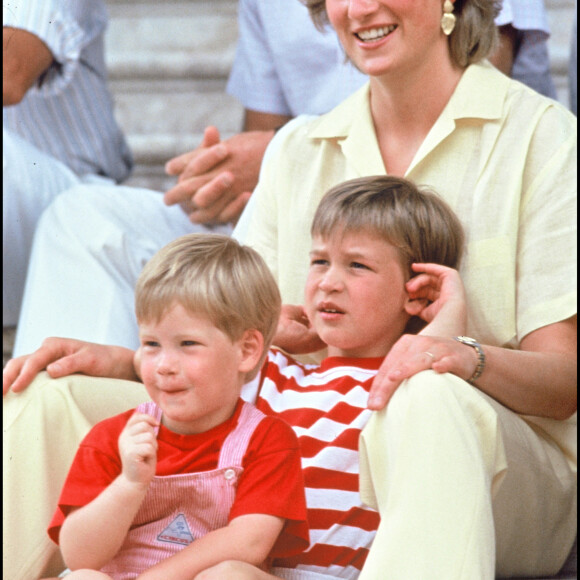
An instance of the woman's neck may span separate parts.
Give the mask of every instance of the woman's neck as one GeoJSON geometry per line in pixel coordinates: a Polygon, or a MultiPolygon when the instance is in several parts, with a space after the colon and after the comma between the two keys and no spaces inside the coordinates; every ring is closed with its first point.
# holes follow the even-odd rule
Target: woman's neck
{"type": "Polygon", "coordinates": [[[462,75],[463,70],[453,66],[450,61],[443,59],[436,72],[426,65],[410,73],[402,74],[390,73],[381,77],[371,77],[370,105],[376,133],[386,170],[390,174],[404,176],[414,156],[451,97],[462,75]]]}

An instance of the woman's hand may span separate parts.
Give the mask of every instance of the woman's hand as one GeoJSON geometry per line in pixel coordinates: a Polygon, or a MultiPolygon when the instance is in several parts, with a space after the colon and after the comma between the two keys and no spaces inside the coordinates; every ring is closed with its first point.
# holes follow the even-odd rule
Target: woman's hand
{"type": "MultiPolygon", "coordinates": [[[[521,341],[518,349],[482,344],[486,359],[484,372],[476,383],[477,388],[517,413],[560,420],[568,419],[577,409],[577,318],[575,314],[568,319],[542,327],[526,335],[521,341]]],[[[402,381],[423,370],[432,369],[439,373],[451,373],[465,380],[470,380],[477,366],[477,353],[473,348],[450,338],[420,335],[404,335],[393,347],[385,359],[372,385],[368,407],[375,410],[384,408],[402,381]]]]}
{"type": "Polygon", "coordinates": [[[44,340],[42,346],[32,354],[21,356],[11,360],[7,363],[3,371],[3,396],[10,390],[17,392],[23,391],[41,370],[46,370],[53,379],[76,373],[80,373],[88,375],[131,380],[138,380],[133,367],[133,351],[123,347],[102,345],[73,339],[51,337],[44,340]]]}
{"type": "Polygon", "coordinates": [[[412,264],[412,269],[419,274],[407,282],[406,289],[412,300],[407,308],[408,313],[419,317],[429,324],[417,335],[405,335],[395,343],[382,364],[373,383],[369,398],[369,408],[378,410],[386,406],[391,397],[402,381],[423,370],[432,369],[439,373],[449,372],[467,380],[471,377],[477,364],[477,357],[474,350],[455,341],[450,337],[466,333],[467,307],[464,287],[457,270],[437,264],[412,264]]]}
{"type": "Polygon", "coordinates": [[[402,381],[424,370],[431,369],[439,373],[452,373],[467,381],[473,374],[477,365],[477,355],[474,349],[458,342],[451,338],[417,335],[404,335],[395,344],[383,362],[373,382],[369,396],[368,407],[374,410],[379,410],[385,407],[402,381]]]}
{"type": "Polygon", "coordinates": [[[320,338],[311,325],[303,306],[293,305],[283,305],[276,333],[272,344],[291,354],[305,354],[315,352],[326,347],[326,345],[320,338]]]}

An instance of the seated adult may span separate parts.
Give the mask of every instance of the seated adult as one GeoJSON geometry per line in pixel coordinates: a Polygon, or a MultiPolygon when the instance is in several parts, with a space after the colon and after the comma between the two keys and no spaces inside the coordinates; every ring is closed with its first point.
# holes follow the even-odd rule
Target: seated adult
{"type": "Polygon", "coordinates": [[[106,7],[102,0],[82,0],[74,3],[63,0],[32,0],[16,4],[4,3],[3,10],[3,326],[15,325],[18,321],[33,235],[40,216],[57,195],[78,182],[101,179],[113,184],[127,177],[132,167],[132,158],[122,133],[114,118],[112,97],[108,90],[104,54],[103,38],[107,23],[106,7]]]}
{"type": "MultiPolygon", "coordinates": [[[[576,535],[576,287],[574,274],[576,245],[576,118],[561,105],[502,75],[485,61],[497,38],[493,21],[498,6],[493,0],[393,3],[389,0],[366,1],[314,0],[308,5],[315,19],[329,18],[349,58],[370,77],[369,83],[329,113],[319,118],[300,117],[279,130],[267,151],[259,182],[234,234],[260,251],[276,276],[285,303],[301,303],[308,253],[310,220],[322,194],[332,186],[352,177],[385,173],[402,176],[436,189],[455,211],[466,229],[467,249],[461,272],[469,299],[468,338],[405,336],[392,348],[377,376],[368,406],[378,410],[364,429],[360,443],[363,499],[381,512],[381,524],[360,578],[473,578],[555,574],[564,562],[576,535]],[[468,367],[477,369],[469,381],[460,379],[468,367]],[[420,373],[432,367],[442,374],[420,373]]],[[[51,464],[57,453],[70,456],[78,442],[77,434],[65,434],[58,453],[39,432],[57,418],[86,424],[102,413],[114,414],[144,392],[136,384],[69,378],[58,386],[42,377],[31,389],[7,401],[11,418],[5,433],[6,456],[22,456],[24,451],[51,464]]],[[[92,347],[56,340],[28,359],[16,360],[5,369],[6,388],[21,389],[37,371],[56,359],[61,371],[130,378],[132,353],[123,349],[103,350],[111,358],[96,367],[92,347]]],[[[43,488],[48,476],[39,474],[26,490],[26,498],[43,488]]],[[[23,486],[26,478],[13,472],[14,481],[23,486]]]]}

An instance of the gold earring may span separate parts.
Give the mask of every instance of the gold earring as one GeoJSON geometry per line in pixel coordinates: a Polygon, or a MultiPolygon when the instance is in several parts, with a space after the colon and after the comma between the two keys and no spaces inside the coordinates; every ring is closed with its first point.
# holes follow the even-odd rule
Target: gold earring
{"type": "Polygon", "coordinates": [[[446,36],[450,35],[454,28],[456,23],[456,17],[453,13],[454,7],[453,3],[449,0],[445,0],[443,7],[443,14],[441,20],[441,27],[443,32],[446,36]]]}

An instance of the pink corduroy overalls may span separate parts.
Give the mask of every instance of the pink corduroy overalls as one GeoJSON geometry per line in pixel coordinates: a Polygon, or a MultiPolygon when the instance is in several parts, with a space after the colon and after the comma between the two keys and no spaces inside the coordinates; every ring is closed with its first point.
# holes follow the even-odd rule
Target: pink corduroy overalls
{"type": "MultiPolygon", "coordinates": [[[[101,570],[117,580],[126,580],[134,578],[157,563],[178,552],[191,543],[209,532],[227,525],[229,513],[234,501],[238,478],[243,470],[242,461],[251,437],[265,415],[250,404],[244,402],[236,428],[227,435],[221,450],[217,469],[211,471],[165,476],[155,476],[123,545],[117,555],[101,570]]],[[[140,404],[137,410],[161,419],[161,409],[152,402],[140,404]]]]}

